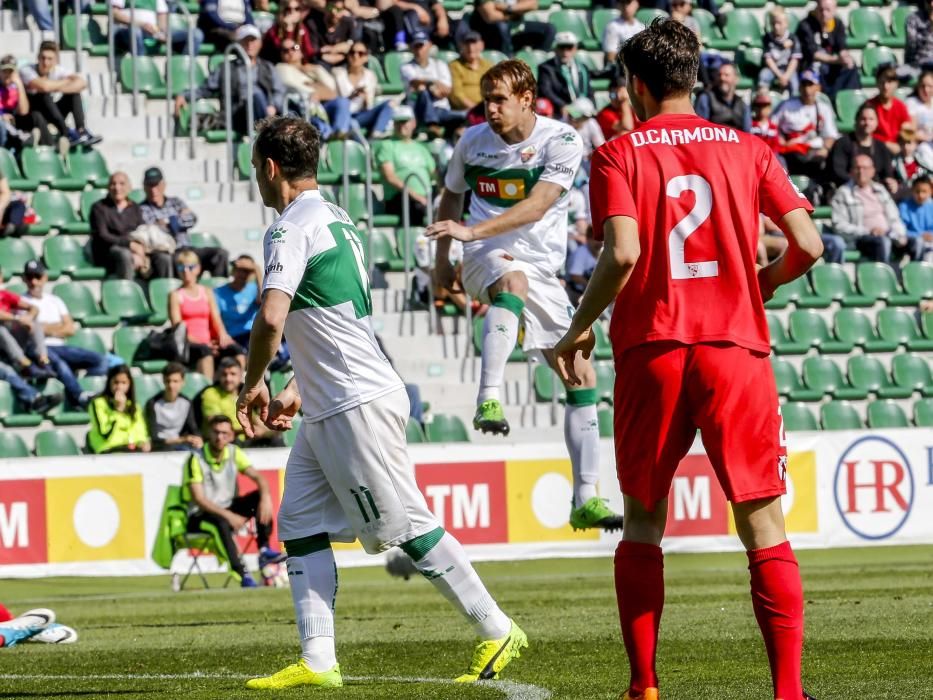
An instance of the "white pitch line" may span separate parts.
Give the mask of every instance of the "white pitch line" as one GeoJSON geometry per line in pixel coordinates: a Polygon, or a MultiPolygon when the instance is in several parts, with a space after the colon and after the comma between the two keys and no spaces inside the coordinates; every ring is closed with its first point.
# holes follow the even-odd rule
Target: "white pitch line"
{"type": "MultiPolygon", "coordinates": [[[[0,674],[0,680],[29,680],[44,681],[67,680],[182,680],[213,679],[242,680],[252,677],[248,675],[200,672],[181,674],[7,674],[0,674]]],[[[508,700],[547,700],[552,696],[550,691],[535,685],[506,680],[497,681],[479,681],[476,685],[500,692],[508,700]]],[[[419,677],[348,676],[347,676],[343,676],[346,681],[364,682],[424,683],[454,685],[454,681],[450,679],[419,677]]]]}

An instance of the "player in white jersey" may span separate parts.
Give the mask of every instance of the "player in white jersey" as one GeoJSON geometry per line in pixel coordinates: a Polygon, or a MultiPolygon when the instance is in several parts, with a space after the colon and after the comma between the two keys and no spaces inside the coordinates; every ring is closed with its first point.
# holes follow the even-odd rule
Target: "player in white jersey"
{"type": "Polygon", "coordinates": [[[441,528],[417,487],[404,433],[410,407],[403,384],[376,343],[371,321],[372,303],[361,236],[345,211],[321,198],[316,179],[320,143],[316,129],[299,118],[273,118],[258,125],[252,160],[263,202],[281,214],[264,235],[265,270],[262,302],[251,333],[246,381],[237,403],[237,416],[248,436],[254,432],[249,418],[255,410],[271,429],[287,430],[300,407],[304,411],[300,429],[286,466],[284,493],[278,517],[278,533],[288,554],[287,565],[302,650],[300,661],[270,676],[247,681],[250,689],[283,689],[297,686],[340,687],[342,680],[335,653],[334,606],[338,579],[330,542],[359,540],[369,554],[399,547],[411,557],[419,571],[468,619],[481,639],[461,683],[493,678],[528,645],[526,635],[496,604],[477,575],[459,542],[441,528]],[[289,341],[296,378],[271,402],[263,377],[285,330],[289,341]]]}
{"type": "MultiPolygon", "coordinates": [[[[454,290],[456,276],[447,253],[452,239],[463,240],[462,281],[466,293],[491,305],[484,319],[481,375],[474,429],[508,435],[509,427],[499,397],[507,361],[518,339],[520,322],[524,323],[523,350],[540,352],[551,367],[556,367],[552,349],[569,327],[574,309],[557,276],[566,257],[568,196],[584,152],[579,135],[570,125],[535,115],[536,82],[529,67],[521,60],[502,61],[485,73],[480,81],[488,122],[469,128],[459,140],[449,163],[436,222],[427,228],[426,235],[437,240],[436,265],[439,282],[454,290]],[[465,191],[471,190],[469,228],[461,223],[465,191]]],[[[616,530],[623,522],[597,494],[599,442],[595,372],[588,358],[578,357],[578,373],[583,385],[567,386],[564,433],[573,468],[574,492],[569,522],[576,529],[599,527],[616,530]]]]}

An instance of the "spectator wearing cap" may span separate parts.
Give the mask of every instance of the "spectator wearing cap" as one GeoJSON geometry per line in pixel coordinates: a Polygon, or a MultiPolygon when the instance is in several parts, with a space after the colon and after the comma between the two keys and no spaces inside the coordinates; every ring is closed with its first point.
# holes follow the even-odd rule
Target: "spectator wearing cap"
{"type": "Polygon", "coordinates": [[[429,36],[424,32],[416,32],[412,38],[413,59],[401,67],[401,75],[405,88],[407,104],[413,107],[418,124],[450,131],[464,122],[465,112],[452,110],[449,98],[452,88],[452,79],[450,69],[446,63],[430,55],[432,46],[429,36]]]}
{"type": "Polygon", "coordinates": [[[19,72],[28,96],[31,112],[37,113],[49,124],[55,127],[60,138],[67,138],[70,146],[90,146],[100,142],[102,137],[94,135],[86,126],[82,97],[82,93],[88,88],[84,78],[63,68],[59,63],[59,46],[53,41],[43,41],[40,45],[36,64],[25,65],[19,72]],[[66,119],[70,115],[74,123],[74,128],[68,127],[66,119]]]}
{"type": "Polygon", "coordinates": [[[91,231],[90,238],[92,262],[98,266],[105,267],[110,275],[122,279],[132,279],[137,271],[144,277],[151,269],[151,277],[172,277],[172,264],[170,254],[156,251],[148,251],[139,243],[131,239],[131,234],[144,224],[141,206],[128,198],[131,188],[128,176],[120,171],[111,174],[108,184],[108,195],[94,204],[89,215],[91,231]]]}
{"type": "Polygon", "coordinates": [[[0,58],[0,147],[16,151],[33,144],[33,129],[39,129],[39,145],[53,145],[54,141],[42,116],[31,112],[29,100],[18,69],[14,55],[7,55],[0,58]]]}
{"type": "Polygon", "coordinates": [[[634,130],[640,123],[631,105],[625,76],[616,78],[610,91],[610,102],[597,113],[596,118],[605,139],[609,140],[634,130]]]}
{"type": "Polygon", "coordinates": [[[865,258],[872,261],[887,263],[892,262],[892,255],[898,258],[916,244],[909,239],[894,200],[883,185],[875,181],[875,169],[871,156],[859,154],[854,157],[850,180],[838,188],[832,199],[832,227],[835,234],[840,235],[848,241],[854,241],[856,247],[865,258]]]}
{"type": "Polygon", "coordinates": [[[32,379],[46,379],[54,376],[50,366],[45,338],[41,324],[36,321],[38,310],[21,296],[2,287],[3,275],[0,269],[0,360],[11,363],[22,375],[32,379]]]}
{"type": "Polygon", "coordinates": [[[789,24],[784,7],[776,6],[769,13],[769,30],[763,35],[763,65],[758,76],[758,90],[767,90],[776,84],[782,91],[787,90],[792,95],[798,93],[799,83],[797,72],[802,56],[799,39],[789,31],[789,24]]]}
{"type": "Polygon", "coordinates": [[[779,154],[780,141],[777,126],[771,117],[772,111],[772,103],[770,95],[766,92],[760,92],[752,99],[750,133],[764,140],[783,163],[783,159],[779,154]]]}
{"type": "Polygon", "coordinates": [[[169,23],[169,8],[166,0],[140,0],[135,3],[135,9],[131,15],[128,0],[110,0],[113,10],[113,17],[115,22],[114,39],[116,46],[125,51],[130,51],[130,41],[135,41],[136,55],[145,55],[146,51],[145,39],[151,39],[162,45],[171,40],[173,51],[178,53],[191,51],[196,57],[203,39],[203,31],[195,27],[189,38],[188,27],[170,28],[169,23]],[[191,47],[187,46],[191,38],[191,47]]]}
{"type": "Polygon", "coordinates": [[[896,97],[896,93],[899,83],[895,66],[886,65],[878,68],[875,74],[876,84],[879,91],[876,96],[868,100],[866,104],[871,106],[876,110],[878,124],[873,136],[895,154],[899,152],[898,136],[903,125],[911,121],[909,111],[905,103],[896,97]]]}
{"type": "Polygon", "coordinates": [[[550,50],[556,31],[553,25],[545,22],[524,19],[525,14],[539,9],[538,0],[474,0],[473,10],[469,19],[469,28],[479,32],[487,49],[499,51],[509,55],[524,47],[529,47],[545,51],[550,50]]]}
{"type": "Polygon", "coordinates": [[[375,163],[382,177],[386,212],[402,216],[403,210],[403,191],[407,182],[410,200],[409,204],[410,222],[416,225],[424,223],[429,202],[427,196],[426,184],[435,182],[437,163],[426,145],[413,139],[416,123],[413,112],[410,107],[404,105],[397,108],[393,116],[394,126],[394,137],[377,143],[375,153],[375,163]],[[408,179],[413,174],[420,176],[408,179]]]}
{"type": "Polygon", "coordinates": [[[449,63],[449,70],[452,81],[452,88],[449,97],[451,108],[458,110],[470,110],[483,102],[480,84],[482,75],[494,64],[482,56],[484,45],[481,35],[472,29],[463,34],[458,42],[458,57],[449,63]]]}
{"type": "MultiPolygon", "coordinates": [[[[261,35],[258,28],[252,25],[243,25],[236,29],[234,36],[245,52],[250,62],[250,69],[245,65],[240,57],[235,58],[231,65],[231,86],[232,122],[234,130],[240,133],[247,133],[250,125],[247,124],[248,110],[247,100],[249,81],[252,80],[252,103],[254,120],[283,113],[285,98],[285,88],[273,64],[258,57],[261,50],[261,35]]],[[[224,67],[221,63],[212,71],[207,80],[197,91],[198,98],[219,98],[224,105],[224,67]]],[[[177,109],[186,102],[185,96],[180,94],[176,98],[177,109]]]]}
{"type": "Polygon", "coordinates": [[[578,58],[578,38],[571,32],[558,32],[555,38],[555,55],[540,64],[538,68],[538,94],[549,99],[553,105],[556,113],[562,117],[567,117],[567,107],[580,96],[593,100],[593,92],[589,70],[578,58]]]}
{"type": "Polygon", "coordinates": [[[23,278],[27,286],[27,293],[21,297],[38,311],[34,321],[42,328],[51,370],[64,386],[68,398],[73,407],[86,410],[92,394],[83,391],[76,377],[76,372],[84,370],[88,376],[105,376],[108,369],[108,356],[81,347],[67,345],[65,341],[75,333],[76,325],[63,301],[56,296],[45,292],[48,276],[45,266],[38,260],[30,260],[24,267],[23,278]]]}
{"type": "Polygon", "coordinates": [[[801,85],[799,96],[789,98],[780,104],[774,114],[774,121],[777,126],[780,143],[779,149],[791,174],[805,175],[818,180],[822,177],[824,167],[830,148],[839,136],[832,107],[818,100],[820,85],[818,74],[813,69],[801,72],[800,81],[801,85]]]}
{"type": "Polygon", "coordinates": [[[385,134],[391,123],[392,105],[389,101],[376,102],[378,80],[375,74],[367,65],[370,51],[366,44],[361,41],[356,41],[351,48],[346,67],[337,66],[332,71],[336,85],[337,94],[348,101],[349,111],[357,126],[369,136],[385,134]]]}
{"type": "Polygon", "coordinates": [[[913,76],[919,75],[922,71],[933,71],[933,0],[921,0],[917,3],[919,10],[908,15],[905,21],[905,66],[913,76]]]}
{"type": "Polygon", "coordinates": [[[831,150],[827,167],[828,181],[837,186],[842,185],[850,179],[855,156],[860,154],[869,156],[873,161],[876,179],[887,187],[893,195],[898,189],[891,152],[874,136],[878,126],[877,110],[869,103],[865,103],[859,109],[856,115],[854,133],[842,135],[834,144],[831,150]]]}
{"type": "Polygon", "coordinates": [[[0,237],[19,237],[25,235],[28,231],[28,226],[25,222],[28,208],[25,202],[21,198],[14,199],[9,182],[4,173],[0,170],[0,237]]]}
{"type": "Polygon", "coordinates": [[[726,62],[722,64],[719,68],[712,88],[703,91],[696,99],[695,110],[697,115],[713,123],[734,128],[749,133],[751,126],[751,115],[747,104],[737,93],[737,88],[739,77],[738,72],[734,64],[726,62]]]}
{"type": "MultiPolygon", "coordinates": [[[[145,170],[143,184],[146,199],[140,205],[143,222],[150,225],[155,225],[175,239],[178,248],[192,248],[191,239],[189,233],[197,222],[197,217],[180,197],[166,197],[166,185],[162,171],[157,166],[145,170]]],[[[228,253],[224,248],[212,247],[193,248],[199,259],[201,267],[215,277],[222,277],[227,273],[228,253]]]]}
{"type": "Polygon", "coordinates": [[[799,23],[796,34],[800,42],[802,58],[801,64],[803,68],[815,70],[820,76],[827,95],[833,100],[841,89],[856,89],[861,87],[858,69],[853,58],[847,48],[846,28],[843,20],[836,15],[837,4],[836,0],[817,0],[817,7],[799,23]]]}
{"type": "Polygon", "coordinates": [[[615,18],[605,26],[601,39],[602,49],[605,55],[605,65],[609,66],[613,64],[621,46],[636,34],[644,29],[645,25],[635,16],[640,6],[638,0],[618,0],[617,7],[621,15],[615,18]]]}
{"type": "Polygon", "coordinates": [[[231,43],[241,41],[236,36],[236,32],[241,26],[254,24],[250,3],[246,0],[201,0],[197,26],[201,30],[206,41],[215,45],[217,52],[222,52],[231,43]]]}
{"type": "Polygon", "coordinates": [[[585,97],[579,97],[566,107],[566,113],[570,123],[580,135],[584,154],[584,166],[588,172],[589,161],[594,151],[604,144],[606,140],[598,123],[595,118],[596,114],[595,106],[591,100],[585,97]]]}

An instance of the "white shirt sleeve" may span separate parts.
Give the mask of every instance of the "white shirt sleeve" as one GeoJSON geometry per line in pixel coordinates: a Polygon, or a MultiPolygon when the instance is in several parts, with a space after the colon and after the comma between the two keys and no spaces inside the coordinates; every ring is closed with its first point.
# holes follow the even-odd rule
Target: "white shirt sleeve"
{"type": "Polygon", "coordinates": [[[465,168],[463,152],[466,139],[461,138],[458,142],[448,163],[444,184],[446,189],[450,191],[458,194],[466,192],[469,188],[468,184],[465,180],[465,168]]]}
{"type": "Polygon", "coordinates": [[[406,63],[401,66],[400,71],[403,82],[407,89],[410,82],[418,77],[418,66],[412,63],[406,63]]]}
{"type": "Polygon", "coordinates": [[[286,292],[290,296],[294,296],[304,274],[309,257],[309,249],[308,238],[303,230],[287,220],[279,220],[265,234],[263,242],[265,266],[265,272],[263,280],[263,290],[276,289],[286,292]]]}
{"type": "Polygon", "coordinates": [[[545,164],[539,180],[559,184],[566,192],[572,188],[576,174],[579,169],[583,155],[583,148],[581,136],[573,129],[559,132],[550,138],[545,147],[544,157],[539,161],[545,164]]]}
{"type": "Polygon", "coordinates": [[[818,109],[820,113],[821,131],[820,136],[827,138],[838,139],[840,135],[836,125],[835,118],[831,107],[823,103],[818,103],[818,109]]]}
{"type": "Polygon", "coordinates": [[[33,64],[23,65],[19,70],[19,74],[24,86],[28,88],[30,83],[38,77],[38,72],[33,64]]]}
{"type": "Polygon", "coordinates": [[[452,87],[452,77],[448,65],[442,61],[436,59],[432,59],[434,65],[433,67],[433,71],[436,81],[448,87],[452,87]]]}
{"type": "Polygon", "coordinates": [[[604,53],[617,53],[619,49],[620,37],[618,30],[618,23],[614,20],[606,24],[602,39],[602,49],[604,53]]]}

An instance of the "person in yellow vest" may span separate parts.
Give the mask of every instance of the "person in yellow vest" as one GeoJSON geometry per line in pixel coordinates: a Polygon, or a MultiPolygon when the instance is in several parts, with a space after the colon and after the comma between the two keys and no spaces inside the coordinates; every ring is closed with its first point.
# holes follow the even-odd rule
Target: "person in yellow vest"
{"type": "Polygon", "coordinates": [[[95,454],[132,451],[149,452],[152,447],[142,408],[136,400],[133,380],[129,366],[119,365],[109,370],[104,391],[90,402],[89,409],[91,426],[87,438],[88,447],[95,454]]]}
{"type": "Polygon", "coordinates": [[[210,418],[207,444],[192,453],[185,464],[183,478],[183,499],[188,502],[188,532],[199,532],[201,523],[206,522],[213,524],[218,529],[231,568],[239,578],[243,588],[255,588],[258,584],[245,569],[234,536],[250,519],[255,518],[260,570],[267,564],[284,560],[284,555],[268,546],[273,523],[273,505],[266,480],[251,464],[243,451],[234,442],[233,422],[225,415],[215,415],[210,418]],[[237,477],[241,473],[256,483],[257,489],[242,496],[238,494],[237,477]]]}
{"type": "Polygon", "coordinates": [[[243,382],[243,370],[236,358],[226,357],[219,360],[214,383],[201,391],[195,398],[193,402],[195,420],[200,427],[204,440],[208,439],[210,430],[209,421],[212,416],[221,415],[228,417],[235,428],[235,440],[240,446],[255,447],[277,447],[285,445],[281,434],[268,430],[264,430],[247,440],[236,419],[236,400],[243,382]]]}

